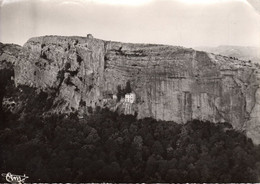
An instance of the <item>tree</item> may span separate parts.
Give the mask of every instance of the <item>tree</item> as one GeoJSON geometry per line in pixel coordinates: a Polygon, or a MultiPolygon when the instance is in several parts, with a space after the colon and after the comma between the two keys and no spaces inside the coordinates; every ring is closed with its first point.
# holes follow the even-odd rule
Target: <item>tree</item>
{"type": "Polygon", "coordinates": [[[132,91],[130,81],[127,81],[126,84],[125,93],[131,93],[132,91]]]}
{"type": "Polygon", "coordinates": [[[152,147],[152,151],[154,154],[161,155],[164,153],[164,149],[162,145],[159,141],[155,141],[152,147]]]}

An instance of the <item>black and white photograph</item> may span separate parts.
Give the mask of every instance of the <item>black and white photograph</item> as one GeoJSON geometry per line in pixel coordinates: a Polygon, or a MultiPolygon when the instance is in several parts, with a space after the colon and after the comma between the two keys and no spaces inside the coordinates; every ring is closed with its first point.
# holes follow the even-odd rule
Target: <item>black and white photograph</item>
{"type": "Polygon", "coordinates": [[[173,183],[260,183],[260,0],[0,0],[0,183],[173,183]]]}

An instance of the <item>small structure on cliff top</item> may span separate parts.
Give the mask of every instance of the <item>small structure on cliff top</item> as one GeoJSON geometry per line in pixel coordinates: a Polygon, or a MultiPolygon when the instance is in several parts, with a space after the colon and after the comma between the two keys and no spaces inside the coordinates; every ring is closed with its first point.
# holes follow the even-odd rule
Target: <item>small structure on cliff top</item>
{"type": "Polygon", "coordinates": [[[93,39],[94,38],[92,34],[87,34],[87,38],[89,39],[93,39]]]}

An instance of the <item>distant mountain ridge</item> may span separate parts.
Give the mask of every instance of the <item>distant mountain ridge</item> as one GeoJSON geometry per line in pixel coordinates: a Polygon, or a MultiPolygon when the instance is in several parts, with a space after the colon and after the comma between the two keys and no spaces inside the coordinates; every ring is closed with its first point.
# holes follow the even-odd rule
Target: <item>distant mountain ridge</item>
{"type": "Polygon", "coordinates": [[[213,47],[208,47],[204,46],[200,47],[195,47],[196,50],[199,50],[222,55],[230,57],[234,57],[239,59],[248,61],[251,60],[251,61],[256,63],[260,63],[260,49],[259,47],[245,46],[239,46],[223,45],[219,45],[221,46],[213,47]]]}

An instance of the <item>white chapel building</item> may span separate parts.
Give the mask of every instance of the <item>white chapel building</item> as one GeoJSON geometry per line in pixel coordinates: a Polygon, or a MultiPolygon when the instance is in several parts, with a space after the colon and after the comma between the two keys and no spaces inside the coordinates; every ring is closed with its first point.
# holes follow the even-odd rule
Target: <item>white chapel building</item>
{"type": "Polygon", "coordinates": [[[125,94],[125,102],[132,103],[134,103],[136,99],[136,95],[133,93],[129,93],[125,94]]]}

